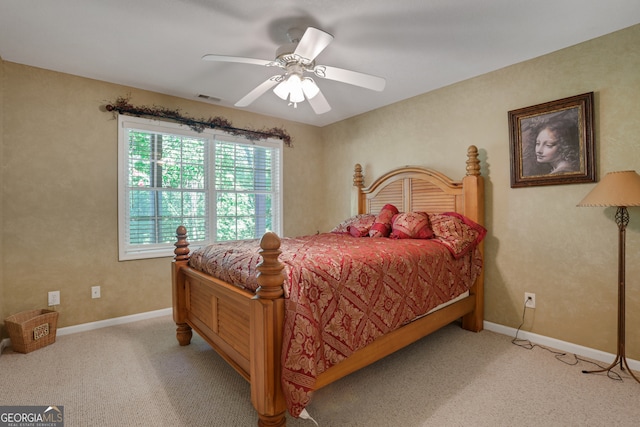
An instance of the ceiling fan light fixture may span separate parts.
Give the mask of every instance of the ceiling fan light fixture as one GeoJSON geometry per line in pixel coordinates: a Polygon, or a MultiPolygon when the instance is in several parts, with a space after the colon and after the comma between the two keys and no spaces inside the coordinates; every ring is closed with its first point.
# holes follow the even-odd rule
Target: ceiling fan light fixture
{"type": "Polygon", "coordinates": [[[303,82],[299,74],[294,73],[283,79],[273,90],[276,95],[283,100],[296,104],[305,100],[305,92],[303,88],[303,82]]]}

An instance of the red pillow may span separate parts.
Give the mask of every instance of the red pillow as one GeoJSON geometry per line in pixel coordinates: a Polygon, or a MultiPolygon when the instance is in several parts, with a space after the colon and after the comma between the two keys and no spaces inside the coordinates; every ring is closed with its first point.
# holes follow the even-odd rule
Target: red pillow
{"type": "Polygon", "coordinates": [[[350,233],[350,226],[354,226],[360,229],[366,226],[367,231],[375,221],[376,215],[372,214],[359,214],[351,217],[342,222],[331,230],[330,232],[335,233],[350,233]]]}
{"type": "Polygon", "coordinates": [[[407,213],[401,213],[394,216],[392,222],[392,231],[390,235],[391,238],[404,239],[431,239],[434,235],[430,223],[428,214],[424,212],[409,212],[407,213]]]}
{"type": "Polygon", "coordinates": [[[441,214],[429,214],[431,225],[435,236],[434,240],[445,245],[456,259],[460,258],[478,245],[483,239],[488,231],[485,228],[466,217],[453,211],[441,214]]]}
{"type": "Polygon", "coordinates": [[[347,229],[350,234],[355,237],[368,237],[369,231],[375,220],[375,216],[371,215],[361,215],[348,225],[347,229]]]}
{"type": "Polygon", "coordinates": [[[394,205],[390,204],[386,204],[381,210],[377,216],[374,223],[369,231],[369,237],[388,237],[391,231],[391,225],[393,216],[399,213],[398,209],[394,205]]]}

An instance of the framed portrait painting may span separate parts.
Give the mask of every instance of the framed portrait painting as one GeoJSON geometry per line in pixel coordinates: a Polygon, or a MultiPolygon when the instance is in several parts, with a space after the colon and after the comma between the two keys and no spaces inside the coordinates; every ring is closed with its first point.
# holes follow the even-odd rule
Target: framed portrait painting
{"type": "Polygon", "coordinates": [[[593,106],[593,92],[515,110],[508,112],[509,120],[511,171],[511,188],[535,186],[596,182],[596,172],[593,125],[594,121],[593,106]]]}

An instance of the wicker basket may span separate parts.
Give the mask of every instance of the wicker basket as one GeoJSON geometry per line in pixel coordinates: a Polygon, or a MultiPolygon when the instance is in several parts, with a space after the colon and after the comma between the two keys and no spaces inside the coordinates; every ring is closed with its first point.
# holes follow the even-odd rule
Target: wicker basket
{"type": "Polygon", "coordinates": [[[5,325],[9,334],[13,351],[21,353],[28,353],[55,342],[58,316],[58,312],[44,309],[37,309],[18,313],[5,319],[5,325]]]}

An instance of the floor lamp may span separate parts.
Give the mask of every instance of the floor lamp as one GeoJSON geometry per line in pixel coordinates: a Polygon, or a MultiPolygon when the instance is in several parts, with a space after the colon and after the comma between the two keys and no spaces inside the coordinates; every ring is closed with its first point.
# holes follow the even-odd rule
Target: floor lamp
{"type": "Polygon", "coordinates": [[[617,207],[615,218],[619,231],[618,260],[618,321],[617,354],[615,359],[607,368],[589,371],[583,371],[583,373],[589,373],[608,372],[618,364],[621,370],[626,370],[638,383],[640,381],[629,368],[625,354],[625,231],[630,218],[626,207],[633,206],[640,206],[640,176],[634,171],[609,172],[578,205],[592,207],[617,207]]]}

